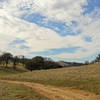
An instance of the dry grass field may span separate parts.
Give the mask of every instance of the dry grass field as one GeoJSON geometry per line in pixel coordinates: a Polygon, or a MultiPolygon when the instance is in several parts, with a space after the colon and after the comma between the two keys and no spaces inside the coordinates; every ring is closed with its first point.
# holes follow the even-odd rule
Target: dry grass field
{"type": "Polygon", "coordinates": [[[0,65],[0,76],[5,76],[17,74],[27,72],[29,71],[26,69],[20,64],[17,65],[17,69],[15,71],[12,66],[14,66],[10,63],[8,66],[8,68],[3,67],[5,66],[0,65]]]}
{"type": "Polygon", "coordinates": [[[48,99],[35,92],[30,88],[26,86],[14,84],[2,82],[0,82],[0,100],[48,100],[48,99]]]}
{"type": "Polygon", "coordinates": [[[74,88],[85,90],[96,93],[96,94],[100,94],[100,64],[94,64],[92,65],[83,66],[77,67],[64,68],[60,69],[46,70],[37,71],[29,72],[27,72],[15,75],[8,75],[0,76],[1,79],[10,80],[27,81],[32,82],[36,82],[44,84],[59,86],[68,87],[68,86],[74,88]]]}

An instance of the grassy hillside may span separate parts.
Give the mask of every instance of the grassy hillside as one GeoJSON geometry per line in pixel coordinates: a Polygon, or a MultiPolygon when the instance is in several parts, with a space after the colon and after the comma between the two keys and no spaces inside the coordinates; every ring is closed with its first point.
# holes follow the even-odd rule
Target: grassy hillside
{"type": "Polygon", "coordinates": [[[28,72],[24,73],[11,76],[12,75],[8,76],[1,76],[0,78],[2,79],[15,80],[24,81],[37,82],[45,84],[53,85],[58,86],[69,86],[71,87],[80,89],[89,91],[94,92],[98,94],[100,94],[100,64],[93,64],[95,65],[90,65],[77,67],[65,68],[60,69],[48,70],[44,70],[38,71],[28,72]]]}
{"type": "Polygon", "coordinates": [[[21,64],[17,65],[17,69],[15,71],[12,66],[14,65],[10,64],[9,63],[8,68],[3,67],[5,66],[0,65],[0,76],[4,76],[17,74],[21,73],[28,72],[28,70],[24,68],[21,64]]]}
{"type": "MultiPolygon", "coordinates": [[[[48,99],[35,92],[30,88],[22,85],[18,85],[9,83],[0,82],[0,100],[34,100],[32,99],[37,100],[48,100],[48,99]]],[[[6,68],[0,65],[0,77],[3,77],[1,76],[6,77],[8,77],[6,76],[12,77],[12,75],[16,75],[20,73],[24,73],[29,71],[25,69],[22,65],[18,65],[16,70],[13,69],[11,64],[9,64],[8,68],[6,68]]]]}
{"type": "Polygon", "coordinates": [[[34,91],[30,88],[22,85],[11,84],[5,83],[0,82],[0,100],[49,100],[47,99],[39,94],[37,94],[36,92],[32,92],[34,91]]]}

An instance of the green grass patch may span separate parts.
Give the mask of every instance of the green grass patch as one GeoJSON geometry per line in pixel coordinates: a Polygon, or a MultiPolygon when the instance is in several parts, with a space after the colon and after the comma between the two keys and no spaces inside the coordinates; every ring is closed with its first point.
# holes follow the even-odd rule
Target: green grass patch
{"type": "Polygon", "coordinates": [[[22,85],[19,85],[7,83],[0,83],[0,100],[48,100],[48,99],[35,92],[30,88],[22,85]]]}

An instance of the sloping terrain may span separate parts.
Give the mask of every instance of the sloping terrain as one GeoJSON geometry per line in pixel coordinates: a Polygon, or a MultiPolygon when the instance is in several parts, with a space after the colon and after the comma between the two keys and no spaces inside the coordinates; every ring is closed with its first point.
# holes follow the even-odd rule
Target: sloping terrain
{"type": "Polygon", "coordinates": [[[60,88],[52,86],[40,84],[36,83],[26,82],[10,81],[3,81],[1,82],[13,83],[23,85],[30,87],[36,91],[37,92],[43,95],[51,100],[100,100],[100,95],[96,95],[92,93],[80,91],[79,90],[75,90],[67,88],[60,88]]]}
{"type": "Polygon", "coordinates": [[[100,63],[98,64],[96,64],[84,66],[77,67],[65,68],[60,69],[46,70],[39,70],[31,72],[27,72],[19,74],[13,75],[6,75],[0,76],[0,79],[7,80],[24,81],[33,82],[45,84],[49,85],[58,86],[70,87],[79,89],[88,91],[93,92],[97,94],[100,94],[100,63]]]}
{"type": "Polygon", "coordinates": [[[47,70],[39,70],[31,72],[27,71],[19,74],[8,74],[7,76],[7,71],[5,75],[3,74],[0,75],[0,80],[6,80],[2,82],[6,82],[11,83],[22,85],[24,85],[30,87],[37,92],[52,100],[100,100],[100,63],[96,64],[88,65],[85,66],[73,67],[57,69],[47,70]],[[70,87],[72,88],[67,88],[70,87]],[[83,91],[84,90],[86,91],[83,91]]]}

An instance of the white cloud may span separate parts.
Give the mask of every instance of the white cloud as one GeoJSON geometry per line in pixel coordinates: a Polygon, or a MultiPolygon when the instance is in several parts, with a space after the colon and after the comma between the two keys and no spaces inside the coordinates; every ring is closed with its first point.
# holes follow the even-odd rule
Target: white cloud
{"type": "Polygon", "coordinates": [[[57,48],[63,48],[71,46],[80,46],[80,44],[81,43],[84,44],[85,42],[81,39],[80,35],[79,37],[77,36],[72,36],[74,37],[70,36],[62,37],[60,36],[55,32],[49,29],[37,26],[36,24],[33,24],[17,18],[15,17],[10,16],[10,15],[6,13],[2,14],[4,13],[0,14],[0,36],[3,37],[2,43],[3,42],[5,41],[6,45],[3,45],[8,48],[8,46],[11,42],[17,38],[19,38],[26,41],[25,45],[29,46],[30,48],[31,46],[31,51],[44,51],[48,49],[57,48]],[[80,43],[78,43],[79,40],[80,42],[80,43]]]}
{"type": "Polygon", "coordinates": [[[77,59],[86,58],[94,54],[99,53],[100,53],[100,11],[99,13],[100,9],[95,9],[93,12],[84,16],[80,16],[79,20],[77,20],[77,21],[79,25],[77,27],[73,27],[76,29],[74,29],[75,31],[79,29],[80,30],[83,32],[79,35],[83,38],[86,36],[88,36],[92,38],[92,41],[88,43],[85,44],[83,41],[83,45],[79,40],[79,44],[82,46],[79,46],[83,48],[81,49],[80,49],[73,53],[65,53],[59,54],[53,57],[69,58],[73,59],[77,59]],[[84,51],[85,50],[87,51],[84,51]]]}
{"type": "Polygon", "coordinates": [[[28,10],[28,14],[36,12],[42,14],[42,15],[47,17],[49,19],[57,20],[66,21],[67,23],[71,23],[72,20],[74,19],[74,20],[82,14],[84,10],[82,7],[82,5],[86,5],[87,3],[87,1],[85,0],[60,0],[62,1],[56,0],[8,0],[8,2],[4,2],[3,4],[3,8],[5,9],[14,15],[17,16],[19,15],[27,12],[27,8],[28,10]],[[21,10],[22,9],[24,10],[21,10]]]}
{"type": "Polygon", "coordinates": [[[64,53],[57,55],[56,56],[56,57],[67,58],[82,58],[87,57],[100,51],[100,17],[99,9],[95,9],[91,14],[83,15],[84,10],[82,7],[82,5],[87,5],[87,0],[41,0],[4,0],[4,2],[0,2],[0,45],[2,49],[0,50],[5,51],[10,51],[14,53],[15,54],[26,54],[26,55],[31,52],[38,51],[36,52],[44,51],[49,49],[60,48],[65,48],[78,46],[82,48],[74,53],[64,53]],[[41,27],[33,23],[30,23],[21,19],[20,18],[21,15],[26,14],[27,16],[32,13],[39,13],[47,18],[46,20],[54,20],[59,21],[66,22],[66,24],[72,27],[73,31],[81,30],[83,32],[79,35],[73,36],[68,36],[62,37],[55,32],[53,30],[41,27]],[[13,48],[13,47],[9,45],[14,39],[18,38],[26,41],[27,42],[23,44],[31,48],[28,50],[21,50],[20,48],[21,44],[17,45],[13,48]],[[86,42],[84,39],[85,36],[89,36],[92,38],[92,42],[86,42]],[[78,24],[78,26],[76,27],[72,25],[71,21],[76,21],[78,24]],[[88,51],[84,52],[81,50],[84,49],[88,51]]]}

